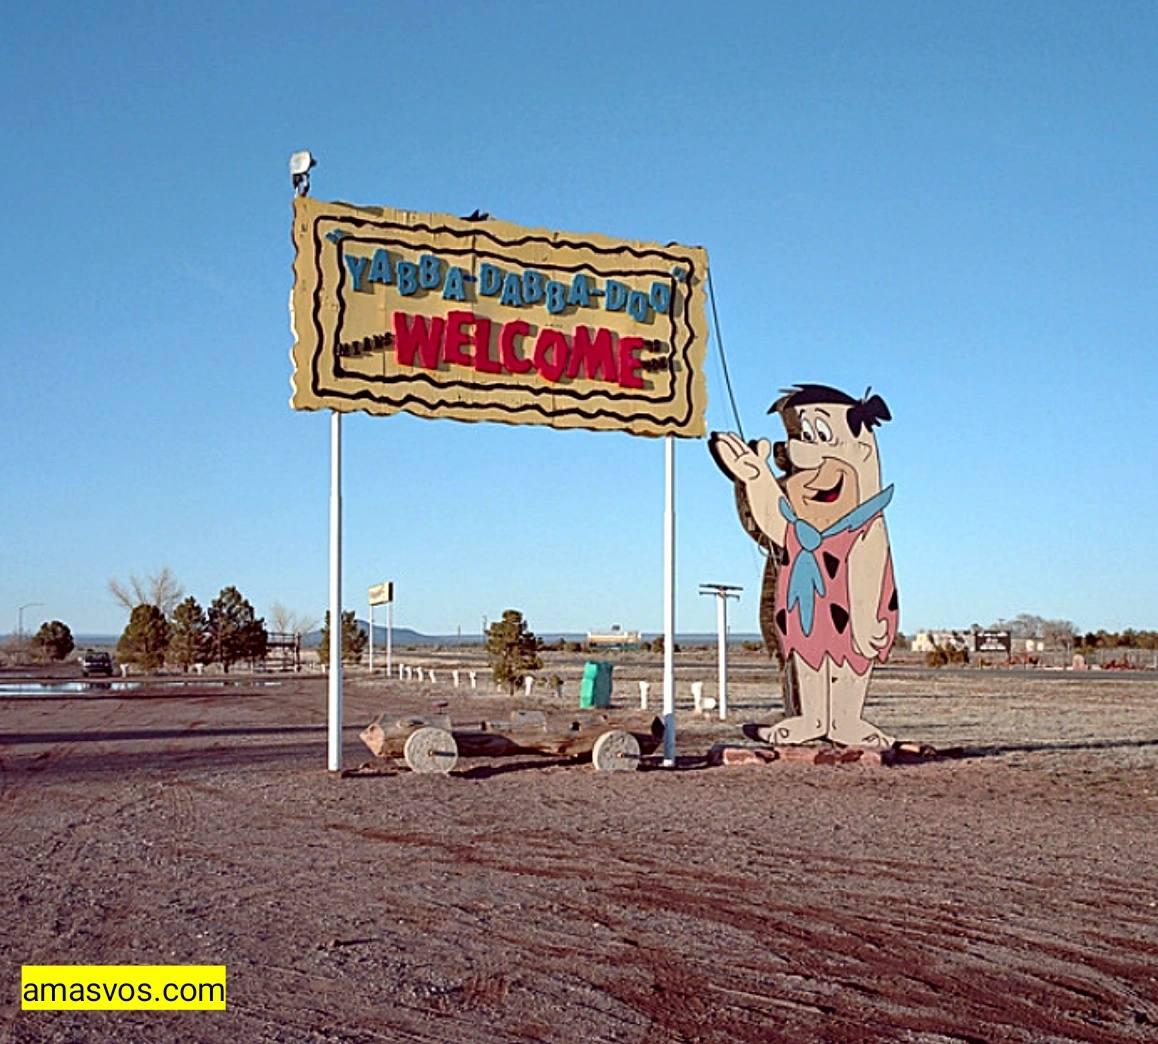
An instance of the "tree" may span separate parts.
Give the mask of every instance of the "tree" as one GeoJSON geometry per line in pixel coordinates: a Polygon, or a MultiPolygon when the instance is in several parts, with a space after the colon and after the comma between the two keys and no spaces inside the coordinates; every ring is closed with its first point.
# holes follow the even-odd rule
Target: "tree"
{"type": "Polygon", "coordinates": [[[506,685],[511,696],[529,673],[542,667],[542,661],[539,655],[539,640],[526,625],[521,612],[511,609],[503,611],[502,619],[491,624],[487,630],[486,651],[496,685],[506,685]]]}
{"type": "Polygon", "coordinates": [[[1069,652],[1072,648],[1078,631],[1072,622],[1065,620],[1043,620],[1041,635],[1047,647],[1059,647],[1069,652]]]}
{"type": "Polygon", "coordinates": [[[303,634],[312,631],[317,625],[317,619],[307,617],[287,608],[278,601],[271,603],[269,617],[270,621],[269,630],[278,633],[303,634]]]}
{"type": "MultiPolygon", "coordinates": [[[[368,641],[368,635],[358,627],[354,611],[342,611],[342,625],[341,641],[343,662],[359,662],[368,641]]],[[[327,609],[321,628],[320,635],[319,657],[322,663],[328,666],[330,651],[330,615],[327,609]]]]}
{"type": "Polygon", "coordinates": [[[1042,637],[1043,626],[1046,622],[1040,615],[1022,612],[1011,620],[999,620],[988,629],[995,630],[1004,630],[1009,631],[1013,639],[1038,638],[1042,637]]]}
{"type": "Polygon", "coordinates": [[[129,621],[118,642],[117,655],[122,662],[135,663],[145,671],[154,670],[163,663],[169,640],[169,625],[164,614],[157,606],[150,604],[140,604],[133,608],[129,621]]]}
{"type": "Polygon", "coordinates": [[[69,626],[58,620],[43,623],[33,640],[33,646],[37,653],[46,659],[54,662],[62,660],[70,654],[75,647],[74,641],[69,626]]]}
{"type": "Polygon", "coordinates": [[[188,596],[173,610],[168,653],[168,659],[186,673],[193,663],[203,663],[208,661],[212,651],[206,614],[194,597],[188,596]]]}
{"type": "Polygon", "coordinates": [[[135,575],[131,575],[127,585],[113,578],[108,581],[108,588],[114,599],[130,612],[139,604],[150,604],[159,608],[164,616],[168,617],[181,599],[183,592],[183,587],[166,564],[156,573],[142,581],[135,575]]]}
{"type": "Polygon", "coordinates": [[[221,663],[224,670],[228,674],[231,665],[240,660],[256,660],[265,657],[268,638],[263,619],[256,618],[253,607],[233,585],[223,588],[209,608],[207,618],[207,633],[212,657],[221,663]]]}

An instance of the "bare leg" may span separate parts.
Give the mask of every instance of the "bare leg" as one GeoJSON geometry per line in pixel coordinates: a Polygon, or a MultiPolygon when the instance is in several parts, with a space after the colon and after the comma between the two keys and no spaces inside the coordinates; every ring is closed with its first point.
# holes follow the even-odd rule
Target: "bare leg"
{"type": "Polygon", "coordinates": [[[831,698],[830,708],[831,712],[827,733],[829,738],[838,744],[881,748],[893,745],[893,738],[862,718],[863,709],[872,673],[871,665],[864,675],[857,675],[848,663],[838,667],[826,660],[831,698]]]}
{"type": "Polygon", "coordinates": [[[799,709],[797,714],[760,730],[761,739],[776,745],[791,745],[822,737],[825,733],[828,716],[828,687],[826,670],[827,658],[819,671],[814,670],[793,655],[789,664],[795,666],[797,684],[795,688],[799,709]]]}

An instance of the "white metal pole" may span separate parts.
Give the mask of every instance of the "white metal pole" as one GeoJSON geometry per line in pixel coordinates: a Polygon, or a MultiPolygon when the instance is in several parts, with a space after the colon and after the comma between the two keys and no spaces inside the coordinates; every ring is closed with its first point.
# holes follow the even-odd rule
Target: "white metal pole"
{"type": "Polygon", "coordinates": [[[373,675],[374,631],[374,605],[371,601],[369,604],[369,671],[372,678],[373,675]]]}
{"type": "Polygon", "coordinates": [[[392,667],[392,633],[393,605],[392,601],[387,604],[387,623],[386,646],[386,673],[389,677],[392,667]]]}
{"type": "Polygon", "coordinates": [[[341,413],[335,410],[331,415],[330,550],[330,610],[328,701],[328,770],[335,772],[341,769],[342,751],[343,698],[341,584],[342,551],[341,546],[341,413]]]}
{"type": "Polygon", "coordinates": [[[717,595],[718,605],[717,619],[718,633],[718,704],[720,720],[726,720],[727,714],[727,601],[726,592],[720,590],[717,595]]]}
{"type": "Polygon", "coordinates": [[[675,567],[674,436],[668,435],[665,439],[665,497],[664,520],[664,654],[663,687],[664,748],[663,761],[664,767],[674,767],[676,755],[675,687],[674,672],[675,600],[675,567]]]}

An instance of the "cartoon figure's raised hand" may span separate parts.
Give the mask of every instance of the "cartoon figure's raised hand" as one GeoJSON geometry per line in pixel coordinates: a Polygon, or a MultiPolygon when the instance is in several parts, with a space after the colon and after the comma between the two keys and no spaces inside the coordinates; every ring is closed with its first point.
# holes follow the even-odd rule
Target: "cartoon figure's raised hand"
{"type": "Polygon", "coordinates": [[[771,451],[771,443],[766,439],[759,439],[753,446],[746,443],[739,435],[729,432],[713,432],[709,440],[709,449],[718,466],[735,480],[747,485],[766,477],[771,477],[768,461],[771,451]]]}
{"type": "Polygon", "coordinates": [[[776,508],[781,495],[780,486],[768,465],[773,445],[767,440],[761,439],[752,444],[746,443],[739,435],[729,432],[713,432],[709,439],[709,450],[716,463],[727,476],[742,486],[747,504],[756,527],[775,545],[782,547],[786,520],[776,508]]]}

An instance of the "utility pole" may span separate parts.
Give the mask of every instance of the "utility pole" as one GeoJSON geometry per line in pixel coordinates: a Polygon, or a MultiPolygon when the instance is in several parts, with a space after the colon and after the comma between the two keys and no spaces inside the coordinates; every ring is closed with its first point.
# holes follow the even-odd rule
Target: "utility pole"
{"type": "Polygon", "coordinates": [[[701,583],[699,594],[704,595],[714,595],[717,599],[718,659],[718,711],[720,720],[726,720],[727,714],[727,602],[730,597],[739,601],[739,594],[743,589],[735,585],[701,583]]]}

